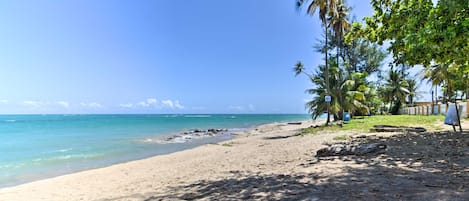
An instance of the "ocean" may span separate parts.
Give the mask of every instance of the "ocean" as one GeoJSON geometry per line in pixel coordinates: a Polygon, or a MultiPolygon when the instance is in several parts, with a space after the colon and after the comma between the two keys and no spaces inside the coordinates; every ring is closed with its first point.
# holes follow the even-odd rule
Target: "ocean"
{"type": "Polygon", "coordinates": [[[203,144],[219,142],[233,138],[231,133],[240,131],[265,123],[298,121],[310,119],[310,115],[302,114],[227,114],[205,115],[155,115],[144,114],[140,115],[0,115],[0,187],[5,187],[79,171],[101,167],[133,160],[141,159],[157,155],[166,154],[195,147],[203,144]],[[229,129],[212,137],[201,137],[197,138],[181,136],[182,133],[195,129],[206,130],[211,128],[218,129],[229,129]],[[179,135],[179,140],[167,140],[169,136],[179,135]]]}

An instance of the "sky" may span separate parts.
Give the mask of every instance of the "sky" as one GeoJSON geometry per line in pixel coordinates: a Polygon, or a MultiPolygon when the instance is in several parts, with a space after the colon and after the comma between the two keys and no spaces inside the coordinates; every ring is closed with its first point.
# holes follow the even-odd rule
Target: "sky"
{"type": "MultiPolygon", "coordinates": [[[[317,16],[310,17],[296,10],[294,0],[248,0],[224,1],[206,0],[202,1],[146,0],[134,1],[112,0],[49,1],[45,0],[8,0],[0,2],[0,114],[93,113],[305,113],[304,103],[311,96],[303,92],[312,85],[305,77],[295,77],[292,69],[296,61],[302,61],[307,68],[313,69],[322,62],[322,56],[314,51],[313,46],[320,37],[322,29],[317,16]]],[[[353,13],[359,20],[373,13],[368,1],[349,1],[349,5],[354,7],[353,13]]]]}

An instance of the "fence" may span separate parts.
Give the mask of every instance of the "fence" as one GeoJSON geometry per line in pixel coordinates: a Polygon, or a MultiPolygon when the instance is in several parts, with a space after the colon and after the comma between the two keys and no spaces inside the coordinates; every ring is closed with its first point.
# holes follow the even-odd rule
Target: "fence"
{"type": "MultiPolygon", "coordinates": [[[[447,111],[447,105],[441,103],[437,104],[433,104],[433,109],[431,102],[430,104],[426,103],[422,104],[417,103],[417,105],[413,107],[407,107],[403,108],[400,110],[400,114],[417,115],[435,115],[440,114],[445,115],[447,111]]],[[[469,105],[469,101],[467,102],[458,102],[458,108],[460,112],[461,110],[460,116],[464,118],[465,118],[469,117],[469,112],[467,109],[469,105]]],[[[454,103],[450,103],[448,104],[452,104],[454,103]]]]}

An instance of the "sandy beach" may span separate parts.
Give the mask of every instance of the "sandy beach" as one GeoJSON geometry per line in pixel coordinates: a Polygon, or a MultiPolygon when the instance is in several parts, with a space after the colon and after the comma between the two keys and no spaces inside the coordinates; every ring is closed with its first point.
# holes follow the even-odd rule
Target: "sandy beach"
{"type": "Polygon", "coordinates": [[[438,149],[427,146],[415,146],[410,150],[406,150],[411,144],[418,145],[428,143],[430,139],[446,136],[454,139],[455,135],[448,132],[433,133],[425,137],[409,134],[402,135],[386,134],[382,137],[372,133],[361,139],[370,142],[385,139],[389,148],[386,154],[375,156],[351,157],[331,157],[318,160],[315,156],[317,150],[329,143],[337,143],[333,138],[343,132],[298,135],[299,129],[313,125],[316,122],[306,121],[299,125],[289,125],[285,123],[268,124],[237,134],[235,139],[215,144],[208,144],[188,150],[76,173],[33,182],[17,186],[0,189],[0,200],[184,200],[254,200],[467,200],[469,196],[469,172],[467,152],[467,133],[459,134],[458,140],[446,142],[449,147],[461,142],[464,149],[446,150],[445,144],[439,145],[438,149]],[[433,154],[431,160],[421,154],[433,154]]]}

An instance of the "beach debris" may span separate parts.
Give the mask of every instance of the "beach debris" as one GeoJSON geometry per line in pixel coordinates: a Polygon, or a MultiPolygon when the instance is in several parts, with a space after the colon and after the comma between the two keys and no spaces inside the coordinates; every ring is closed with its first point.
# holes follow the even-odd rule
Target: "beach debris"
{"type": "Polygon", "coordinates": [[[425,132],[426,130],[425,128],[421,127],[413,127],[401,126],[383,125],[374,125],[373,128],[370,129],[371,132],[419,132],[425,132]]]}
{"type": "Polygon", "coordinates": [[[387,147],[385,144],[381,143],[372,143],[370,144],[346,145],[342,144],[335,144],[325,148],[319,149],[316,153],[316,157],[338,156],[353,155],[359,155],[376,154],[380,154],[384,153],[387,147]]]}

